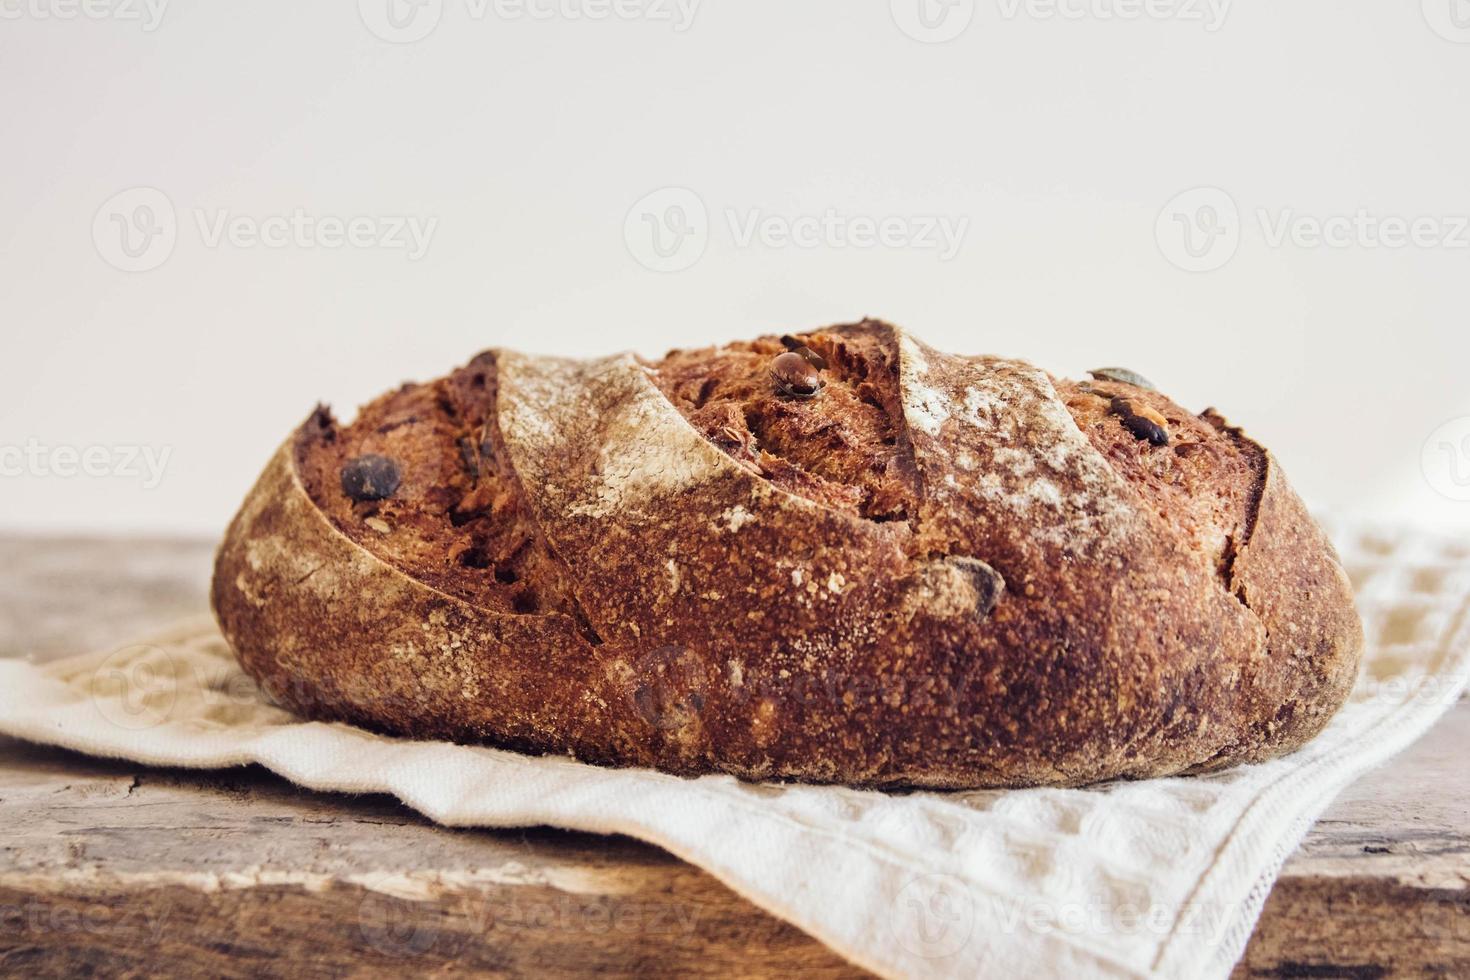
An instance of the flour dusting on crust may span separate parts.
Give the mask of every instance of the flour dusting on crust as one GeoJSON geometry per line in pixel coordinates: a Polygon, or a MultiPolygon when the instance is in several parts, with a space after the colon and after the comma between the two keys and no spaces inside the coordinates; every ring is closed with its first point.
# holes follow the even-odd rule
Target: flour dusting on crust
{"type": "MultiPolygon", "coordinates": [[[[567,487],[551,486],[563,499],[558,502],[568,514],[598,518],[622,511],[640,511],[668,494],[686,490],[719,476],[726,462],[718,452],[691,433],[684,419],[672,410],[657,388],[648,383],[632,355],[621,355],[588,364],[528,358],[502,353],[501,422],[508,444],[525,448],[517,457],[517,466],[538,467],[538,462],[576,438],[579,429],[586,443],[599,446],[594,470],[567,487]]],[[[541,466],[539,475],[545,479],[553,468],[541,466]]]]}
{"type": "Polygon", "coordinates": [[[993,520],[1004,522],[1050,548],[1089,553],[1118,550],[1140,525],[1136,495],[1081,432],[1045,372],[1023,362],[991,357],[961,358],[933,352],[900,332],[900,381],[905,417],[913,429],[921,460],[941,458],[971,475],[972,479],[931,481],[926,489],[932,497],[949,500],[966,499],[993,520]]]}
{"type": "Polygon", "coordinates": [[[904,418],[909,425],[920,429],[931,436],[938,436],[944,423],[952,414],[951,400],[943,393],[927,384],[928,363],[916,343],[906,333],[898,332],[900,357],[899,366],[900,389],[903,394],[904,418]]]}

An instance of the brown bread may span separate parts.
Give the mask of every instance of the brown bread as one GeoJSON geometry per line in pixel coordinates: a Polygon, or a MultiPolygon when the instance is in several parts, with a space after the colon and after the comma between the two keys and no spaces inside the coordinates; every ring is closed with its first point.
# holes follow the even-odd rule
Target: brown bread
{"type": "Polygon", "coordinates": [[[1192,415],[1127,372],[1103,371],[1093,382],[1060,381],[1020,361],[940,354],[888,324],[869,322],[638,361],[629,354],[583,362],[488,351],[444,379],[387,393],[342,426],[320,407],[274,457],[229,530],[218,555],[212,600],[222,628],[246,668],[274,698],[308,717],[344,720],[407,736],[483,742],[608,764],[876,786],[966,787],[1065,784],[1206,770],[1286,753],[1314,735],[1343,701],[1355,675],[1362,637],[1349,586],[1332,550],[1268,453],[1213,411],[1192,415]]]}

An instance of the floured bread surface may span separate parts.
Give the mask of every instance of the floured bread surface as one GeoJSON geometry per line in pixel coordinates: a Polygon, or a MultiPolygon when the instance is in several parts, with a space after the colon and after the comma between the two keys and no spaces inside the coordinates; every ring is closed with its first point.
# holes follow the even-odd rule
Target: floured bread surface
{"type": "Polygon", "coordinates": [[[638,359],[626,354],[587,362],[490,350],[441,380],[390,391],[343,424],[318,408],[254,492],[221,546],[213,597],[225,631],[247,668],[296,711],[417,735],[432,734],[690,774],[706,772],[866,785],[960,787],[1065,783],[1193,771],[1282,753],[1313,735],[1347,695],[1362,638],[1345,575],[1268,453],[1213,411],[1190,413],[1125,370],[1084,381],[1060,380],[1020,360],[944,354],[883,322],[865,322],[638,359]],[[435,695],[427,698],[413,677],[432,677],[435,695]]]}

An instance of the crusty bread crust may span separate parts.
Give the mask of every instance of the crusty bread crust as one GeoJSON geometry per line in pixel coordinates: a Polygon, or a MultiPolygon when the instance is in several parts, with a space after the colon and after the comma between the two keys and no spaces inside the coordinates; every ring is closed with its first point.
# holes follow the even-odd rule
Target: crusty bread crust
{"type": "MultiPolygon", "coordinates": [[[[873,520],[782,488],[716,446],[663,393],[656,370],[627,355],[580,362],[493,351],[498,387],[491,425],[550,557],[561,564],[578,612],[495,610],[437,589],[361,546],[328,518],[303,485],[295,436],[273,459],[228,531],[218,555],[212,597],[219,623],[246,668],[274,698],[308,717],[344,720],[407,736],[447,738],[673,771],[881,786],[973,787],[1066,784],[1187,772],[1273,757],[1310,739],[1343,701],[1355,675],[1362,637],[1349,586],[1332,550],[1268,454],[1211,412],[1191,421],[1195,440],[1239,465],[1219,471],[1221,544],[1201,544],[1203,523],[1170,519],[1167,494],[1098,448],[1048,374],[1019,361],[943,355],[888,325],[865,321],[837,335],[875,337],[894,350],[903,425],[898,451],[917,471],[918,512],[905,521],[873,520]]],[[[1100,382],[1094,396],[1127,394],[1185,424],[1172,401],[1119,382],[1100,382]]]]}

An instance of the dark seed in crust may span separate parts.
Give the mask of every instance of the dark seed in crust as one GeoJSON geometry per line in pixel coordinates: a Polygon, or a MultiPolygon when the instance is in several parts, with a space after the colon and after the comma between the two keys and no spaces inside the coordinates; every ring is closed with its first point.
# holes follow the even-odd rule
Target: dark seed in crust
{"type": "Polygon", "coordinates": [[[376,454],[367,454],[350,459],[341,469],[341,486],[344,493],[355,501],[375,501],[388,498],[399,488],[401,478],[398,466],[392,459],[376,454]]]}
{"type": "Polygon", "coordinates": [[[977,603],[975,613],[977,619],[985,619],[996,605],[1005,589],[1005,582],[1000,573],[984,561],[975,558],[963,556],[952,556],[947,559],[949,563],[959,568],[969,576],[977,594],[977,603]]]}
{"type": "Polygon", "coordinates": [[[800,398],[809,398],[814,396],[821,390],[822,382],[818,369],[799,353],[794,351],[788,351],[777,356],[771,363],[770,372],[777,391],[783,395],[800,398]]]}
{"type": "Polygon", "coordinates": [[[1093,369],[1088,372],[1092,377],[1098,380],[1126,383],[1143,389],[1153,391],[1157,390],[1156,386],[1146,378],[1141,375],[1126,368],[1114,367],[1104,367],[1106,368],[1093,369]]]}
{"type": "Polygon", "coordinates": [[[790,351],[799,354],[808,361],[811,365],[819,370],[827,370],[828,362],[821,355],[804,344],[797,338],[790,335],[783,335],[780,339],[781,343],[790,351]]]}
{"type": "Polygon", "coordinates": [[[1141,416],[1134,415],[1123,418],[1123,425],[1137,438],[1147,440],[1151,445],[1158,446],[1167,445],[1169,440],[1167,432],[1155,423],[1141,416]]]}
{"type": "Polygon", "coordinates": [[[1119,416],[1123,426],[1138,439],[1145,440],[1155,446],[1163,446],[1168,444],[1169,438],[1167,430],[1152,419],[1138,412],[1127,398],[1115,397],[1110,404],[1110,411],[1119,416]]]}
{"type": "Polygon", "coordinates": [[[462,466],[467,476],[472,480],[477,480],[480,475],[480,458],[479,453],[473,441],[468,437],[461,437],[457,443],[460,453],[462,466]]]}

